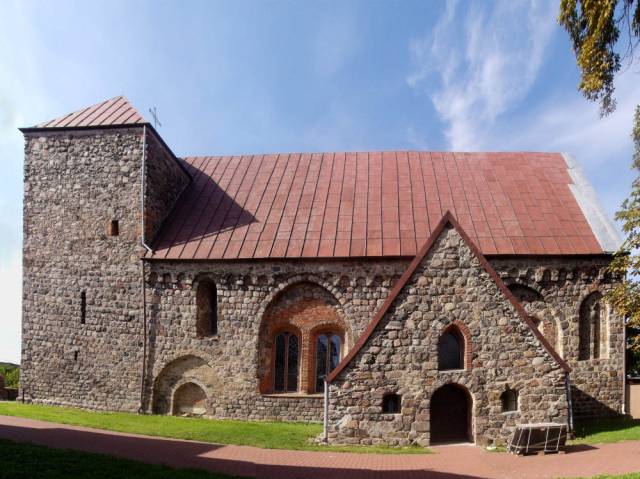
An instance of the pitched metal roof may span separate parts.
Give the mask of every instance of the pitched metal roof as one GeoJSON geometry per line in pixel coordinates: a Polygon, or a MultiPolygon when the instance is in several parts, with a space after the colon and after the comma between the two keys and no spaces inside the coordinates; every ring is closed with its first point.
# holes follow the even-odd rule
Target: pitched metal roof
{"type": "Polygon", "coordinates": [[[511,292],[485,257],[460,224],[448,210],[435,227],[428,239],[424,243],[393,289],[354,346],[338,365],[326,378],[327,382],[332,382],[350,363],[364,346],[375,330],[376,326],[380,323],[397,297],[410,280],[414,273],[446,226],[450,225],[455,229],[479,261],[481,266],[487,273],[507,300],[511,303],[517,314],[525,323],[543,346],[547,352],[562,369],[568,373],[572,370],[555,350],[536,326],[521,304],[511,292]]]}
{"type": "Polygon", "coordinates": [[[155,240],[150,258],[195,260],[220,259],[414,256],[432,232],[446,211],[450,210],[483,254],[600,254],[604,251],[572,191],[573,183],[566,160],[559,153],[458,153],[424,152],[344,153],[284,154],[185,158],[185,163],[194,180],[182,196],[155,240]]]}
{"type": "Polygon", "coordinates": [[[124,96],[118,96],[111,99],[66,115],[34,126],[33,129],[54,128],[82,128],[87,127],[110,126],[145,124],[146,121],[124,96]]]}

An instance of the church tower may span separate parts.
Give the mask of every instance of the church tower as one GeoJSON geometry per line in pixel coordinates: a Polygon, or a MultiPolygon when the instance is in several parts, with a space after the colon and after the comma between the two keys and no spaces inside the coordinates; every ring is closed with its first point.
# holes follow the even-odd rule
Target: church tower
{"type": "Polygon", "coordinates": [[[99,409],[137,410],[140,405],[141,378],[145,348],[142,259],[163,221],[190,180],[189,173],[156,132],[124,97],[118,97],[35,126],[21,129],[25,137],[23,283],[23,336],[21,396],[25,401],[50,402],[99,409]]]}

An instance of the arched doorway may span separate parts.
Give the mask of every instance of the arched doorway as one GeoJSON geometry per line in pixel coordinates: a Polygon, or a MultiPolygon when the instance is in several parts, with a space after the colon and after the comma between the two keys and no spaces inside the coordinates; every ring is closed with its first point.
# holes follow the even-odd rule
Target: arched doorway
{"type": "Polygon", "coordinates": [[[431,444],[441,443],[462,442],[468,442],[472,441],[471,420],[471,398],[467,390],[461,386],[453,384],[448,384],[441,387],[434,392],[431,399],[430,410],[431,444]]]}

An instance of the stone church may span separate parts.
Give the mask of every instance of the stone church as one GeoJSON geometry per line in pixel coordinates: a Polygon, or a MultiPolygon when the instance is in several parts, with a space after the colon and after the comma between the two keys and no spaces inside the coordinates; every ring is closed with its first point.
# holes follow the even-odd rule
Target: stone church
{"type": "Polygon", "coordinates": [[[576,162],[566,155],[553,153],[370,152],[177,157],[156,131],[124,97],[118,97],[21,131],[25,135],[22,382],[20,394],[24,401],[95,409],[255,420],[322,421],[325,397],[328,405],[326,436],[331,443],[401,445],[461,441],[483,444],[506,439],[516,424],[547,421],[571,424],[572,418],[621,414],[624,394],[624,322],[602,298],[621,277],[614,277],[605,270],[620,240],[576,162]]]}

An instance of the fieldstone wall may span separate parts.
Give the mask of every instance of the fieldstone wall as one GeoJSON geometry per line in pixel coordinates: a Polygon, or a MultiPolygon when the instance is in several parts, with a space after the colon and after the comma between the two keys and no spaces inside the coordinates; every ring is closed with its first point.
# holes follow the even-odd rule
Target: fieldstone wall
{"type": "MultiPolygon", "coordinates": [[[[149,330],[149,351],[146,394],[148,411],[160,395],[171,394],[168,388],[157,389],[157,379],[171,363],[182,356],[195,355],[207,362],[216,376],[215,386],[205,390],[209,398],[208,414],[228,418],[307,420],[321,421],[322,417],[322,397],[305,390],[299,394],[271,394],[264,380],[268,366],[266,335],[272,322],[286,316],[302,329],[310,333],[318,326],[329,323],[343,322],[346,329],[345,342],[347,349],[361,333],[406,266],[406,261],[345,262],[341,261],[224,262],[198,263],[155,261],[149,261],[147,289],[149,330]],[[218,335],[201,338],[197,335],[197,317],[196,294],[198,281],[207,277],[216,283],[218,294],[218,335]],[[311,316],[299,315],[301,304],[311,316]]],[[[303,345],[302,366],[313,352],[311,344],[303,345]]]]}
{"type": "Polygon", "coordinates": [[[159,230],[163,222],[174,206],[179,196],[191,180],[186,171],[181,168],[168,150],[164,147],[162,143],[150,129],[146,129],[146,157],[145,166],[146,170],[145,189],[145,213],[144,217],[145,223],[145,238],[150,242],[159,230]]]}
{"type": "Polygon", "coordinates": [[[491,262],[507,284],[521,284],[533,288],[542,295],[543,302],[536,302],[536,316],[554,324],[558,338],[556,349],[572,368],[571,376],[573,409],[575,418],[616,415],[622,412],[624,377],[624,319],[612,311],[609,305],[602,303],[603,327],[602,337],[604,338],[601,357],[597,359],[579,360],[579,317],[581,304],[591,293],[598,291],[604,295],[623,278],[610,276],[606,271],[609,259],[603,256],[579,257],[566,256],[551,258],[540,257],[532,258],[492,258],[491,262]]]}
{"type": "Polygon", "coordinates": [[[481,444],[504,441],[511,434],[516,423],[549,421],[566,422],[568,413],[564,382],[564,371],[545,349],[481,265],[477,258],[455,230],[445,229],[396,299],[363,348],[330,385],[330,427],[329,438],[331,443],[404,445],[412,443],[429,445],[431,432],[430,403],[433,393],[442,386],[452,383],[465,387],[472,397],[472,428],[474,441],[481,444]],[[471,343],[464,346],[471,351],[470,363],[460,370],[438,371],[438,342],[443,332],[453,324],[457,324],[471,343]],[[500,396],[509,387],[519,393],[519,411],[503,413],[500,396]],[[397,414],[383,414],[382,399],[386,393],[396,393],[402,396],[401,412],[397,414]]]}
{"type": "MultiPolygon", "coordinates": [[[[21,389],[26,401],[79,406],[96,409],[138,410],[140,401],[143,344],[142,313],[141,213],[140,209],[143,127],[113,129],[29,132],[25,134],[23,278],[23,316],[21,389]],[[111,237],[107,231],[112,219],[119,222],[119,234],[111,237]],[[82,305],[81,292],[85,292],[86,304],[82,305]]],[[[157,156],[154,152],[146,161],[152,166],[157,156]]],[[[153,141],[146,141],[155,153],[153,141]]]]}
{"type": "MultiPolygon", "coordinates": [[[[143,127],[113,129],[35,132],[25,134],[24,252],[22,392],[25,400],[90,408],[135,411],[139,406],[142,385],[144,410],[170,413],[172,396],[188,376],[169,378],[182,357],[195,357],[202,361],[208,377],[194,381],[207,395],[205,415],[227,418],[321,421],[322,397],[313,393],[313,368],[303,357],[300,394],[272,394],[270,390],[269,342],[274,330],[285,319],[298,327],[303,337],[303,355],[313,361],[313,334],[318,327],[340,325],[344,330],[344,351],[352,347],[408,265],[408,259],[240,261],[182,262],[147,260],[146,277],[148,348],[143,382],[142,254],[141,173],[143,145],[147,145],[146,227],[151,235],[172,207],[187,179],[160,141],[149,133],[143,142],[143,127]],[[216,283],[218,294],[218,334],[198,339],[196,288],[201,277],[209,277],[216,283]],[[113,219],[119,221],[119,236],[108,236],[108,226],[113,219]],[[81,292],[87,294],[83,324],[81,292]]],[[[623,372],[623,320],[605,309],[605,345],[600,358],[578,361],[579,311],[583,299],[595,290],[605,293],[617,279],[604,275],[608,257],[566,257],[490,258],[507,284],[521,283],[538,291],[544,300],[535,302],[535,314],[543,318],[543,334],[554,334],[559,351],[570,364],[576,415],[601,415],[621,412],[623,372]]],[[[485,436],[500,436],[495,421],[482,426],[482,415],[475,415],[485,436]]],[[[477,380],[472,370],[450,378],[473,387],[477,380]]],[[[491,341],[513,342],[515,331],[491,341]]],[[[428,440],[425,430],[410,440],[428,440]]],[[[437,292],[429,291],[425,300],[434,302],[437,292]]],[[[395,341],[412,331],[397,330],[395,341]]],[[[525,387],[517,378],[510,387],[525,387]]],[[[476,294],[488,294],[481,283],[476,294]]],[[[447,317],[433,319],[434,328],[447,317]]],[[[425,366],[416,358],[415,370],[425,366]]],[[[421,403],[417,399],[413,407],[418,411],[421,403]]]]}

